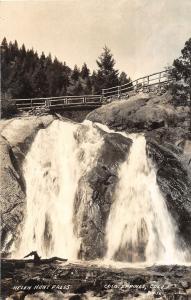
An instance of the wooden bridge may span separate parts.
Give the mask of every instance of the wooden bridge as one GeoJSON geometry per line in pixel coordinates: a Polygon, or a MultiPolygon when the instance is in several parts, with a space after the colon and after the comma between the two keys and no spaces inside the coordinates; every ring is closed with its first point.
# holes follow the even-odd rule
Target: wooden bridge
{"type": "Polygon", "coordinates": [[[161,71],[163,72],[154,73],[137,79],[129,83],[119,86],[112,87],[107,89],[103,89],[101,95],[95,95],[73,96],[68,96],[54,97],[42,98],[20,99],[14,99],[16,105],[19,110],[30,110],[33,108],[46,107],[52,109],[58,109],[62,108],[64,109],[85,108],[96,108],[107,102],[107,99],[127,97],[131,93],[137,93],[141,91],[146,92],[150,91],[153,87],[159,89],[164,88],[172,80],[169,74],[169,71],[161,71]]]}
{"type": "Polygon", "coordinates": [[[87,96],[65,96],[57,97],[41,98],[21,99],[17,99],[13,100],[16,102],[16,107],[20,110],[29,110],[35,107],[35,108],[40,107],[46,107],[52,109],[66,108],[67,109],[86,107],[86,108],[90,107],[94,108],[98,107],[102,105],[102,96],[100,95],[89,95],[91,96],[85,95],[87,96]]]}
{"type": "Polygon", "coordinates": [[[172,79],[170,75],[168,69],[167,71],[163,71],[151,74],[137,79],[129,83],[119,86],[117,86],[102,90],[102,94],[103,98],[106,98],[116,96],[119,98],[126,96],[132,91],[136,92],[145,91],[143,92],[148,92],[153,89],[152,88],[152,87],[160,89],[167,85],[172,79]]]}

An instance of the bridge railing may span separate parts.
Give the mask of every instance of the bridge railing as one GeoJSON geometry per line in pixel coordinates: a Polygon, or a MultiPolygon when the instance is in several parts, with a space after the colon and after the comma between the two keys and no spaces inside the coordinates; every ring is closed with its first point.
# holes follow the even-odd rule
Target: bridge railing
{"type": "Polygon", "coordinates": [[[101,105],[102,101],[102,95],[88,95],[84,96],[67,96],[55,97],[41,98],[21,99],[16,99],[14,100],[18,109],[28,110],[35,107],[41,107],[56,108],[63,107],[67,106],[67,107],[71,106],[86,105],[101,105]]]}
{"type": "Polygon", "coordinates": [[[128,95],[129,92],[133,90],[133,91],[137,92],[143,89],[143,90],[152,86],[163,86],[171,81],[171,77],[169,75],[169,70],[159,72],[155,73],[142,77],[139,78],[133,81],[126,84],[105,89],[102,89],[102,94],[103,98],[109,98],[113,96],[116,96],[120,98],[122,96],[128,95]]]}
{"type": "Polygon", "coordinates": [[[20,99],[14,99],[15,102],[18,109],[24,110],[28,110],[37,107],[46,107],[54,109],[61,107],[88,106],[99,106],[104,103],[106,103],[105,99],[116,97],[120,98],[121,97],[129,95],[130,91],[137,92],[147,89],[150,90],[151,86],[158,86],[159,88],[170,82],[172,79],[168,70],[155,73],[137,79],[129,83],[119,86],[117,86],[102,90],[102,95],[93,95],[71,96],[66,96],[54,97],[42,98],[20,99]]]}

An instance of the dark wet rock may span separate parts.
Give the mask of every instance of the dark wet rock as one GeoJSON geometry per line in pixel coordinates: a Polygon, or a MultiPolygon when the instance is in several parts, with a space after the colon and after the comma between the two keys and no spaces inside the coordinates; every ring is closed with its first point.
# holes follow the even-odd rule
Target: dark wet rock
{"type": "Polygon", "coordinates": [[[187,281],[181,281],[181,284],[184,289],[188,289],[191,285],[191,283],[187,281]]]}
{"type": "Polygon", "coordinates": [[[25,286],[31,286],[42,285],[43,283],[43,279],[41,280],[39,276],[35,276],[37,277],[26,279],[26,281],[24,283],[25,286]]]}
{"type": "Polygon", "coordinates": [[[17,164],[12,148],[5,138],[1,137],[0,140],[1,165],[0,167],[1,171],[0,199],[1,203],[1,246],[4,251],[7,251],[12,244],[17,234],[17,227],[23,219],[23,213],[25,201],[25,197],[24,184],[22,176],[17,164]]]}
{"type": "Polygon", "coordinates": [[[77,293],[82,294],[86,292],[90,289],[90,287],[87,283],[87,285],[82,285],[75,290],[74,289],[74,293],[77,293]]]}
{"type": "Polygon", "coordinates": [[[190,170],[191,166],[186,165],[184,162],[184,156],[177,151],[175,151],[172,146],[171,149],[158,144],[151,140],[147,140],[147,153],[154,163],[156,168],[157,174],[157,182],[161,191],[164,196],[166,200],[167,205],[170,212],[176,221],[180,234],[184,239],[186,243],[191,244],[191,183],[190,170]]]}
{"type": "Polygon", "coordinates": [[[138,276],[133,277],[130,281],[130,284],[133,285],[142,285],[146,284],[146,281],[144,277],[138,276]]]}
{"type": "Polygon", "coordinates": [[[116,133],[111,133],[101,132],[103,139],[103,144],[98,154],[96,166],[89,171],[85,176],[80,179],[77,192],[76,194],[74,218],[75,222],[75,230],[82,239],[82,259],[91,259],[100,258],[104,256],[106,250],[105,241],[105,232],[106,224],[113,198],[115,187],[117,180],[117,173],[119,164],[125,160],[128,154],[132,141],[116,133]]]}
{"type": "Polygon", "coordinates": [[[48,296],[51,299],[68,299],[75,296],[84,300],[93,298],[93,296],[103,299],[122,299],[125,297],[138,297],[142,295],[148,295],[148,299],[153,299],[154,295],[160,295],[165,299],[171,299],[176,294],[176,299],[181,300],[182,294],[186,297],[191,294],[188,285],[182,282],[189,282],[191,275],[191,268],[184,266],[166,266],[163,268],[160,266],[155,266],[144,269],[144,268],[137,269],[131,268],[120,269],[99,267],[84,263],[79,265],[75,264],[63,264],[63,262],[55,261],[50,264],[43,264],[39,266],[31,265],[31,262],[25,262],[25,268],[17,269],[18,263],[24,262],[21,260],[16,262],[15,260],[2,260],[3,270],[10,268],[12,263],[12,274],[10,278],[6,272],[2,280],[2,295],[3,299],[16,293],[21,293],[28,299],[47,299],[48,296]],[[174,275],[181,271],[182,273],[181,280],[174,275]],[[17,291],[13,291],[13,286],[17,287],[17,291]],[[61,276],[67,272],[69,276],[61,276]],[[32,287],[28,291],[26,287],[32,287]],[[164,276],[160,277],[161,271],[164,276]],[[170,278],[166,278],[170,274],[170,278]],[[154,275],[156,279],[153,281],[154,275]]]}
{"type": "Polygon", "coordinates": [[[74,295],[70,297],[69,300],[82,300],[82,297],[79,295],[74,295]]]}

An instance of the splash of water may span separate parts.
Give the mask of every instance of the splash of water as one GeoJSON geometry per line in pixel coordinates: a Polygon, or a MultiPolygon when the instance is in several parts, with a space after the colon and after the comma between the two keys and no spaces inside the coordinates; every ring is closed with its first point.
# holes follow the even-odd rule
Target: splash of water
{"type": "Polygon", "coordinates": [[[156,182],[156,176],[154,168],[149,163],[146,154],[146,142],[143,135],[129,135],[133,142],[128,159],[121,166],[119,172],[119,181],[115,191],[114,200],[108,220],[106,230],[107,250],[106,259],[111,260],[111,259],[136,262],[141,261],[145,261],[149,263],[159,262],[168,264],[181,262],[185,262],[185,255],[184,251],[180,250],[177,244],[176,236],[177,228],[168,211],[165,201],[160,192],[156,182]]]}
{"type": "Polygon", "coordinates": [[[102,143],[102,140],[97,131],[93,126],[91,122],[86,122],[82,125],[56,120],[47,128],[39,131],[26,158],[24,166],[24,175],[26,182],[27,203],[25,220],[20,247],[14,257],[21,257],[27,254],[33,250],[37,251],[42,257],[55,256],[66,257],[72,259],[76,258],[80,243],[80,240],[74,232],[73,219],[73,210],[75,195],[79,179],[83,174],[93,167],[98,150],[102,143]]]}

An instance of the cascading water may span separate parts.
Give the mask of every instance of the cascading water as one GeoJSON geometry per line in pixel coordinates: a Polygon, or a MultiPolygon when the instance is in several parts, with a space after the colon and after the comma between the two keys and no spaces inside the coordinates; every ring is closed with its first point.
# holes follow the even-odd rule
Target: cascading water
{"type": "MultiPolygon", "coordinates": [[[[96,165],[96,159],[103,142],[100,132],[96,126],[107,132],[112,132],[107,127],[100,124],[94,125],[88,121],[78,124],[56,120],[47,128],[39,130],[24,163],[24,174],[26,185],[27,203],[25,221],[19,248],[13,256],[22,257],[35,249],[42,257],[55,256],[65,257],[69,259],[76,259],[80,247],[81,241],[75,229],[74,210],[75,198],[79,180],[96,165]]],[[[118,175],[119,180],[115,190],[114,197],[106,227],[106,235],[107,251],[105,259],[136,262],[143,261],[150,263],[156,262],[169,263],[183,262],[186,254],[177,247],[176,238],[176,226],[171,217],[156,182],[156,175],[153,166],[149,164],[146,154],[146,142],[143,135],[129,135],[133,142],[127,161],[121,164],[118,175]]],[[[83,200],[80,208],[83,212],[89,194],[84,191],[83,200]]],[[[119,133],[126,137],[126,133],[119,133]]]]}
{"type": "Polygon", "coordinates": [[[91,122],[86,122],[83,124],[77,124],[55,120],[48,128],[40,130],[37,135],[27,156],[24,166],[24,173],[26,184],[27,204],[25,222],[23,230],[21,242],[18,250],[13,257],[21,257],[34,250],[35,250],[44,257],[53,256],[68,257],[66,258],[75,259],[80,245],[80,241],[74,233],[73,218],[73,210],[75,195],[79,178],[87,171],[92,168],[99,148],[102,144],[102,140],[96,128],[93,127],[91,122]]]}
{"type": "Polygon", "coordinates": [[[162,263],[176,263],[185,261],[185,252],[179,249],[176,240],[176,226],[171,217],[168,211],[164,200],[160,192],[156,182],[156,175],[153,166],[149,164],[146,154],[146,142],[143,135],[129,135],[133,142],[128,159],[121,166],[119,172],[119,181],[115,191],[114,200],[108,220],[106,230],[107,250],[106,259],[112,259],[130,261],[134,262],[145,261],[149,263],[161,262],[162,263]]]}

